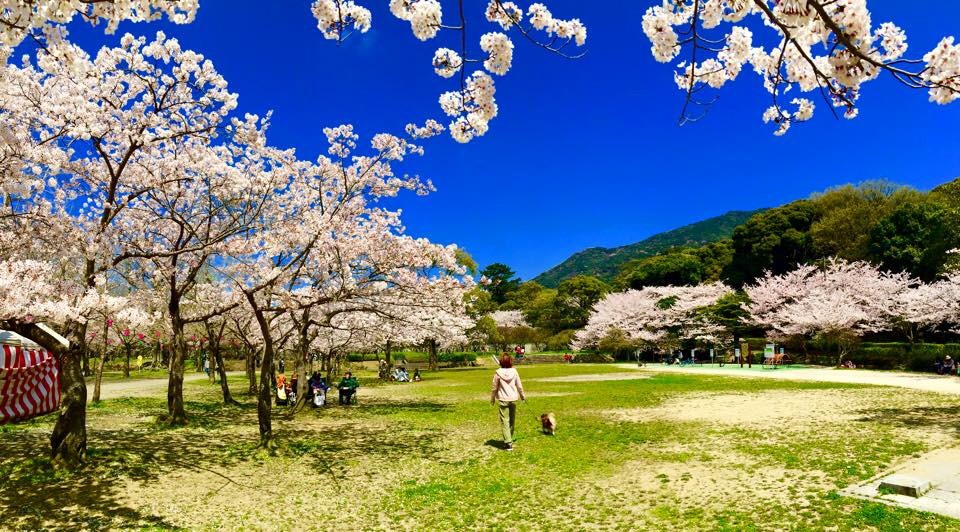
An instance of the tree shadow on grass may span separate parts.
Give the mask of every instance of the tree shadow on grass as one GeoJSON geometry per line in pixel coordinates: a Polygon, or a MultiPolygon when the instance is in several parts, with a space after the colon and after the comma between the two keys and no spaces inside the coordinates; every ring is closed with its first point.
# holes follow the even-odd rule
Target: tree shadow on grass
{"type": "Polygon", "coordinates": [[[950,433],[960,438],[960,405],[946,405],[944,406],[921,406],[909,408],[879,408],[859,411],[863,415],[856,421],[863,421],[894,425],[907,428],[936,427],[940,428],[946,433],[950,433]]]}
{"type": "Polygon", "coordinates": [[[25,430],[5,431],[0,441],[0,526],[26,529],[49,528],[85,529],[154,527],[175,528],[174,524],[140,509],[122,492],[124,481],[132,480],[142,484],[150,484],[173,471],[203,471],[222,478],[225,484],[243,485],[217,469],[231,467],[247,458],[231,451],[236,438],[226,438],[216,433],[231,427],[256,427],[256,409],[253,405],[228,406],[218,403],[187,401],[188,427],[170,427],[155,419],[166,411],[166,401],[148,398],[117,398],[92,406],[89,411],[87,460],[83,469],[71,472],[54,470],[49,458],[49,428],[38,426],[25,430]],[[109,429],[95,428],[104,425],[118,427],[109,429]]]}
{"type": "Polygon", "coordinates": [[[36,529],[40,528],[85,529],[152,527],[175,528],[174,524],[132,505],[122,492],[123,480],[128,479],[148,483],[175,468],[193,468],[182,460],[183,452],[200,452],[210,447],[209,439],[196,432],[118,430],[102,431],[91,429],[87,465],[76,472],[55,471],[47,457],[49,443],[45,434],[35,432],[14,434],[0,442],[0,453],[4,458],[0,465],[4,481],[0,485],[0,513],[4,514],[3,523],[14,528],[36,529]]]}
{"type": "MultiPolygon", "coordinates": [[[[305,463],[316,472],[330,476],[335,482],[356,481],[358,473],[351,470],[349,464],[361,459],[383,464],[387,468],[393,463],[412,456],[427,461],[441,461],[441,430],[414,428],[400,425],[389,427],[377,426],[356,422],[319,430],[299,430],[291,425],[276,434],[279,455],[307,459],[305,463]]],[[[377,474],[376,469],[368,469],[365,474],[372,477],[377,474]]]]}
{"type": "Polygon", "coordinates": [[[445,403],[422,400],[418,400],[414,401],[388,400],[378,398],[367,402],[349,407],[361,413],[377,416],[387,416],[403,412],[420,413],[435,413],[450,410],[453,406],[445,403]]]}
{"type": "MultiPolygon", "coordinates": [[[[122,490],[129,480],[144,486],[164,485],[172,473],[193,472],[215,480],[209,484],[217,491],[231,484],[243,491],[264,489],[250,484],[249,475],[258,473],[260,462],[274,458],[257,450],[256,405],[227,406],[208,402],[186,402],[190,422],[185,428],[172,428],[156,421],[155,416],[165,412],[165,402],[134,398],[113,400],[113,404],[91,409],[86,467],[76,472],[55,471],[47,457],[49,450],[48,429],[40,426],[2,432],[0,445],[0,528],[28,529],[51,528],[79,529],[177,527],[166,518],[155,516],[146,508],[142,508],[122,490]],[[243,474],[235,472],[243,465],[243,474]]],[[[343,485],[377,475],[377,468],[364,467],[362,472],[348,465],[362,459],[389,466],[398,460],[414,456],[427,460],[440,460],[442,431],[413,426],[399,421],[368,420],[366,415],[383,416],[403,412],[437,412],[450,407],[441,403],[377,401],[354,408],[344,417],[302,423],[300,419],[282,420],[274,410],[274,431],[278,460],[293,457],[301,459],[307,475],[312,471],[343,485]]]]}

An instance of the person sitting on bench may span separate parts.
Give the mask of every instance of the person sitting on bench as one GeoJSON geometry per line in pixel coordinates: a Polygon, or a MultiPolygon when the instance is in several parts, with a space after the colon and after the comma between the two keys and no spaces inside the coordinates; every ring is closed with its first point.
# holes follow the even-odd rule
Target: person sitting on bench
{"type": "Polygon", "coordinates": [[[352,372],[347,372],[338,385],[339,395],[339,405],[349,405],[355,394],[359,384],[356,378],[352,376],[352,372]]]}

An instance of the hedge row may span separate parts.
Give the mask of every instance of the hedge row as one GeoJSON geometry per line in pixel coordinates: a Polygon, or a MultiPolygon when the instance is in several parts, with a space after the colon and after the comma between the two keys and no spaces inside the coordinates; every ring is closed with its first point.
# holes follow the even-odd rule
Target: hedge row
{"type": "Polygon", "coordinates": [[[907,369],[915,371],[933,371],[935,360],[944,358],[948,356],[960,360],[960,344],[953,343],[947,344],[934,344],[922,343],[913,345],[906,343],[863,343],[859,348],[849,355],[850,359],[859,366],[872,367],[880,369],[907,369]]]}
{"type": "MultiPolygon", "coordinates": [[[[474,362],[478,359],[476,353],[466,352],[442,352],[438,354],[438,362],[442,364],[469,364],[474,362]]],[[[405,361],[409,363],[424,363],[428,362],[428,354],[419,352],[394,352],[391,357],[394,363],[405,361]]],[[[376,354],[349,354],[347,358],[351,362],[375,361],[378,359],[376,354]]]]}

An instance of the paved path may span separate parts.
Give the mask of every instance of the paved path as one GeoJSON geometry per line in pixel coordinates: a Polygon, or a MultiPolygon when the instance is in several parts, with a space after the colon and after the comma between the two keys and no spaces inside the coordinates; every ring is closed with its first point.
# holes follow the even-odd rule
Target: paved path
{"type": "Polygon", "coordinates": [[[840,383],[891,386],[949,394],[960,395],[960,378],[954,376],[886,371],[838,369],[832,368],[791,368],[765,369],[757,365],[752,368],[742,368],[732,365],[722,367],[709,365],[697,366],[665,366],[661,364],[652,364],[639,368],[634,364],[619,364],[620,367],[655,373],[673,373],[714,375],[738,377],[840,383]]]}
{"type": "MultiPolygon", "coordinates": [[[[112,381],[106,381],[101,384],[101,400],[129,397],[140,397],[165,396],[168,385],[168,378],[147,378],[112,381]]],[[[184,375],[184,383],[204,381],[209,378],[203,373],[190,372],[184,375]]],[[[93,389],[92,381],[87,383],[87,389],[88,401],[92,399],[93,389]]],[[[245,373],[241,371],[230,371],[228,375],[236,375],[245,373]]]]}
{"type": "Polygon", "coordinates": [[[868,482],[841,490],[841,494],[888,504],[936,513],[960,519],[960,449],[955,447],[937,450],[907,462],[895,469],[887,472],[868,482]],[[910,480],[927,482],[933,488],[919,497],[903,495],[879,493],[879,484],[893,475],[910,480]]]}

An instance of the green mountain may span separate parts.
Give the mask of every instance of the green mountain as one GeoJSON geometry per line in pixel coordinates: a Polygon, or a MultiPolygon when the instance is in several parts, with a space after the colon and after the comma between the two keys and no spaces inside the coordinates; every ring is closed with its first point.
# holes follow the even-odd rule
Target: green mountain
{"type": "Polygon", "coordinates": [[[733,234],[735,228],[763,209],[754,211],[731,211],[721,215],[655,235],[637,243],[614,248],[589,248],[574,254],[558,265],[537,276],[533,280],[547,287],[555,287],[566,278],[581,274],[593,275],[607,281],[615,277],[624,263],[634,259],[649,257],[678,246],[697,246],[728,238],[733,234]]]}

